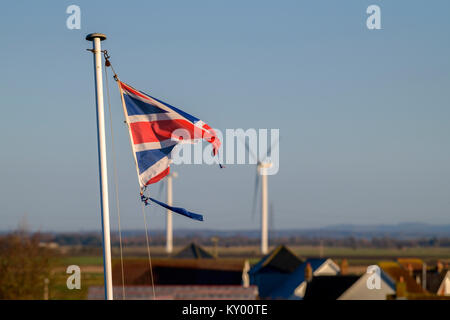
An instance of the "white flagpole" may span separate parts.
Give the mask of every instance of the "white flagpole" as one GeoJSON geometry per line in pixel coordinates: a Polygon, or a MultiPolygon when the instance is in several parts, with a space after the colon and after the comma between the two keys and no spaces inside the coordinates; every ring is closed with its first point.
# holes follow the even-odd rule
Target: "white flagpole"
{"type": "Polygon", "coordinates": [[[99,162],[100,175],[99,176],[100,185],[101,205],[102,228],[103,238],[103,254],[104,270],[105,298],[108,300],[113,300],[112,274],[111,261],[110,231],[109,216],[108,184],[107,177],[106,145],[105,138],[105,127],[104,112],[103,89],[102,67],[101,50],[101,41],[106,40],[106,35],[99,33],[93,33],[86,36],[86,40],[93,42],[94,64],[96,88],[97,123],[98,144],[99,162]]]}

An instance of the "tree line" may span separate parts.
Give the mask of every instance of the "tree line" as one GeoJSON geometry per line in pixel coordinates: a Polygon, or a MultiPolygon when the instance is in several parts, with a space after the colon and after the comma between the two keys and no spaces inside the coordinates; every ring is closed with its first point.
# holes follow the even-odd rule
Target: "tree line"
{"type": "MultiPolygon", "coordinates": [[[[366,238],[350,236],[342,237],[325,237],[293,236],[279,236],[270,236],[271,244],[302,245],[316,246],[323,245],[329,247],[373,248],[397,248],[420,247],[450,247],[450,237],[422,237],[402,239],[387,236],[366,238]]],[[[77,246],[97,248],[102,246],[102,238],[100,233],[58,233],[56,234],[41,234],[41,240],[45,243],[55,243],[61,246],[77,246]]],[[[260,242],[259,238],[242,235],[232,236],[217,236],[219,245],[222,246],[237,246],[258,245],[260,242]]],[[[175,233],[174,242],[175,245],[185,245],[191,242],[197,243],[201,245],[211,246],[215,245],[211,237],[204,237],[199,234],[177,237],[175,233]]],[[[141,246],[146,244],[145,234],[136,234],[134,235],[122,236],[123,244],[129,246],[141,246]]],[[[165,236],[162,234],[151,235],[151,241],[152,245],[165,245],[165,236]]],[[[112,246],[119,245],[119,236],[114,232],[111,236],[112,246]]]]}

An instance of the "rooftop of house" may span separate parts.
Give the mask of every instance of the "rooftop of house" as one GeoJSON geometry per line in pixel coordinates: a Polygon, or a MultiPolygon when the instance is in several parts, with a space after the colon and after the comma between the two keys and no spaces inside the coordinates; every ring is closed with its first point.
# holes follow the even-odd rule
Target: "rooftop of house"
{"type": "Polygon", "coordinates": [[[410,274],[410,272],[397,262],[388,261],[386,262],[381,262],[378,264],[383,271],[386,272],[389,277],[396,282],[400,282],[400,277],[403,277],[404,281],[406,284],[406,288],[407,292],[412,293],[425,293],[424,289],[422,288],[410,274]]]}
{"type": "MultiPolygon", "coordinates": [[[[157,300],[253,300],[257,298],[258,290],[256,286],[251,286],[247,287],[228,285],[213,286],[205,285],[200,286],[192,285],[158,285],[154,287],[155,291],[154,296],[152,286],[125,286],[125,298],[135,300],[153,300],[155,295],[157,300]]],[[[95,300],[104,299],[104,286],[91,286],[88,290],[88,300],[95,300]]],[[[123,290],[122,286],[113,286],[113,293],[114,299],[123,299],[123,290]]]]}
{"type": "Polygon", "coordinates": [[[280,245],[271,252],[265,256],[256,264],[250,269],[249,274],[253,274],[263,272],[272,272],[291,273],[301,265],[303,261],[299,258],[286,247],[284,245],[280,245]]]}
{"type": "Polygon", "coordinates": [[[179,252],[173,256],[174,258],[181,259],[213,259],[214,257],[204,249],[198,245],[194,243],[190,243],[189,245],[184,248],[179,252]]]}
{"type": "MultiPolygon", "coordinates": [[[[296,288],[305,281],[305,269],[308,263],[310,265],[313,273],[329,260],[326,258],[309,258],[304,262],[295,270],[290,274],[288,278],[281,282],[277,288],[269,295],[275,299],[285,299],[294,298],[293,294],[296,288]]],[[[339,269],[336,269],[336,274],[339,274],[339,269]]]]}
{"type": "Polygon", "coordinates": [[[304,300],[336,300],[349,288],[360,278],[356,275],[337,275],[335,276],[316,276],[307,284],[304,300]]]}
{"type": "Polygon", "coordinates": [[[424,261],[422,259],[416,258],[398,258],[397,261],[402,267],[408,270],[410,269],[408,268],[412,268],[413,271],[422,271],[423,265],[424,265],[424,261]]]}
{"type": "Polygon", "coordinates": [[[434,270],[427,272],[426,278],[426,282],[427,290],[432,293],[437,294],[440,287],[446,276],[449,271],[450,270],[444,269],[440,271],[434,270]]]}
{"type": "MultiPolygon", "coordinates": [[[[152,266],[153,276],[156,284],[159,281],[166,283],[170,278],[173,283],[185,284],[188,280],[192,282],[191,284],[208,282],[210,285],[217,281],[217,285],[227,281],[234,283],[242,281],[242,273],[246,264],[246,260],[242,259],[173,259],[169,259],[152,259],[152,266]]],[[[149,261],[146,259],[126,259],[123,264],[125,285],[140,285],[149,284],[152,276],[149,272],[149,261]]],[[[120,261],[113,262],[113,283],[118,284],[122,284],[122,269],[120,261]]]]}

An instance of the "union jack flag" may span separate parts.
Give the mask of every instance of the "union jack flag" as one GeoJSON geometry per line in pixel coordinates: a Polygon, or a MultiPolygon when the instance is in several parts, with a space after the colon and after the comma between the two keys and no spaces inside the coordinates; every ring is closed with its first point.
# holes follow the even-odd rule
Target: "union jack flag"
{"type": "Polygon", "coordinates": [[[204,139],[213,145],[213,154],[216,155],[220,147],[221,143],[213,129],[201,120],[179,109],[138,90],[118,80],[126,122],[128,126],[132,148],[136,164],[137,172],[141,189],[142,192],[148,184],[156,183],[170,173],[171,153],[175,146],[180,143],[193,143],[199,139],[204,139]]]}

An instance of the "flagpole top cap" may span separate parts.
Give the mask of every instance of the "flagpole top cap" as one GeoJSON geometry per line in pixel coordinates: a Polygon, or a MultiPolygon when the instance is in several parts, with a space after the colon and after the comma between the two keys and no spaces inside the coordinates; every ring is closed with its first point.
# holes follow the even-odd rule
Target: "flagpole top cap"
{"type": "Polygon", "coordinates": [[[101,33],[91,33],[86,36],[86,40],[90,41],[94,41],[95,38],[99,38],[100,40],[101,41],[106,40],[106,35],[101,33]]]}

